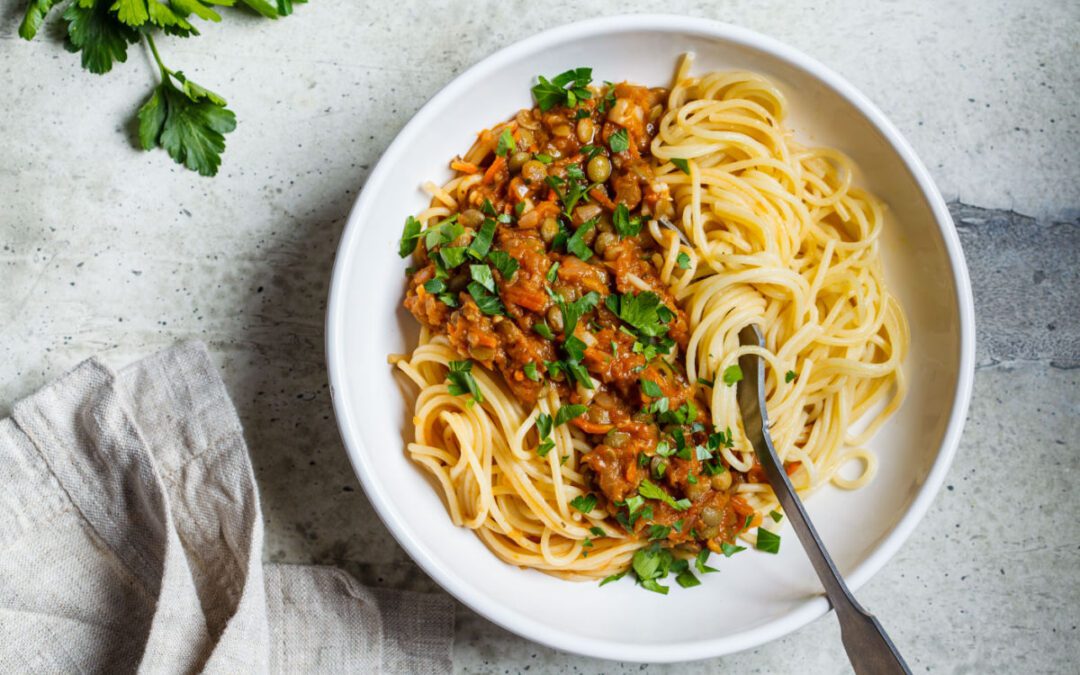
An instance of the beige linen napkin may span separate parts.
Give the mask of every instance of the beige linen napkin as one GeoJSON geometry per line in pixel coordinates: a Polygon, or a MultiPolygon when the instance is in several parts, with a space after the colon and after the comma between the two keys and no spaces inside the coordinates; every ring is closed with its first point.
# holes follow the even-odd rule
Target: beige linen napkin
{"type": "Polygon", "coordinates": [[[263,518],[239,419],[202,344],[178,345],[115,374],[94,358],[14,407],[12,418],[0,421],[0,672],[339,672],[450,673],[454,607],[447,597],[360,588],[345,572],[326,567],[261,564],[263,518]]]}

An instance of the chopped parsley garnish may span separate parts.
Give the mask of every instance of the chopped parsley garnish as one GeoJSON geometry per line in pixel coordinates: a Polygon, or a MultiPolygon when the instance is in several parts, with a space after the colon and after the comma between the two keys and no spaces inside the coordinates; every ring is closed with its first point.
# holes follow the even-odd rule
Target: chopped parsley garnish
{"type": "Polygon", "coordinates": [[[408,257],[415,249],[417,242],[421,235],[421,223],[410,215],[406,219],[399,245],[399,256],[403,258],[408,257]]]}
{"type": "Polygon", "coordinates": [[[599,584],[600,587],[613,582],[617,581],[621,579],[627,574],[627,570],[618,573],[607,577],[602,580],[599,584]]]}
{"type": "MultiPolygon", "coordinates": [[[[468,284],[467,289],[480,310],[485,314],[490,315],[499,315],[505,313],[505,309],[499,297],[490,292],[480,283],[474,280],[468,284]]],[[[490,269],[485,266],[479,266],[488,270],[490,276],[490,269]]]]}
{"type": "Polygon", "coordinates": [[[730,557],[739,552],[746,550],[746,547],[734,545],[727,542],[722,542],[720,546],[722,554],[726,557],[730,557]]]}
{"type": "Polygon", "coordinates": [[[635,295],[629,293],[619,296],[613,293],[606,298],[605,305],[622,320],[633,327],[643,335],[650,337],[658,337],[664,335],[668,329],[667,323],[674,317],[673,312],[664,305],[658,295],[649,291],[644,291],[635,295]]]}
{"type": "Polygon", "coordinates": [[[599,146],[589,144],[580,147],[580,151],[587,159],[591,160],[593,157],[602,152],[602,148],[599,146]]]}
{"type": "Polygon", "coordinates": [[[550,155],[542,153],[536,153],[533,158],[545,165],[548,165],[552,163],[553,159],[550,155]]]}
{"type": "Polygon", "coordinates": [[[690,174],[689,165],[687,160],[682,158],[672,158],[671,161],[674,166],[675,166],[685,174],[690,174]]]}
{"type": "Polygon", "coordinates": [[[688,570],[677,573],[676,581],[682,588],[689,588],[701,585],[701,581],[688,570]]]}
{"type": "Polygon", "coordinates": [[[570,179],[579,180],[586,180],[585,173],[581,165],[576,163],[574,164],[569,164],[565,167],[567,175],[570,179]]]}
{"type": "Polygon", "coordinates": [[[538,76],[538,84],[532,87],[532,92],[539,108],[545,112],[557,105],[565,105],[572,108],[576,106],[579,100],[591,99],[592,93],[587,87],[592,82],[592,68],[582,67],[563,72],[550,80],[542,76],[538,76]]]}
{"type": "Polygon", "coordinates": [[[748,514],[745,519],[742,527],[740,531],[744,531],[748,530],[752,523],[754,519],[754,514],[748,514]]]}
{"type": "Polygon", "coordinates": [[[671,552],[655,543],[651,547],[637,550],[632,559],[632,566],[639,583],[648,590],[667,595],[668,587],[660,585],[657,580],[666,577],[669,573],[674,559],[671,552]]]}
{"type": "Polygon", "coordinates": [[[557,272],[560,266],[560,261],[555,261],[551,266],[547,272],[545,276],[546,280],[550,283],[554,283],[557,277],[557,272]]]}
{"type": "Polygon", "coordinates": [[[783,515],[775,510],[771,510],[768,515],[773,519],[773,521],[778,523],[783,519],[783,515]]]}
{"type": "Polygon", "coordinates": [[[542,457],[546,456],[554,446],[554,440],[550,436],[553,426],[553,422],[551,416],[545,413],[539,413],[536,420],[536,426],[541,442],[538,446],[537,451],[538,455],[542,457]]]}
{"type": "Polygon", "coordinates": [[[655,449],[656,453],[660,456],[665,458],[670,456],[675,453],[675,449],[671,447],[668,443],[664,441],[659,441],[655,449]]]}
{"type": "Polygon", "coordinates": [[[578,299],[572,302],[567,302],[557,295],[554,296],[556,303],[560,310],[563,320],[563,334],[567,336],[573,335],[578,321],[582,315],[596,307],[599,302],[600,298],[599,294],[594,291],[590,291],[578,299]]]}
{"type": "Polygon", "coordinates": [[[535,382],[539,381],[540,377],[537,368],[536,364],[533,362],[528,362],[523,366],[523,371],[526,377],[530,380],[535,382]]]}
{"type": "Polygon", "coordinates": [[[621,238],[635,236],[640,233],[642,222],[641,218],[637,216],[631,218],[628,207],[621,201],[616,207],[613,213],[612,220],[614,227],[621,238]]]}
{"type": "Polygon", "coordinates": [[[503,130],[499,138],[496,150],[496,155],[500,157],[505,157],[516,150],[516,144],[514,140],[510,129],[506,126],[503,130]]]}
{"type": "Polygon", "coordinates": [[[423,285],[424,288],[428,293],[435,294],[443,293],[446,289],[446,284],[444,280],[436,278],[428,281],[423,285]]]}
{"type": "Polygon", "coordinates": [[[792,370],[788,370],[785,375],[785,383],[789,383],[795,380],[797,376],[796,372],[792,370]]]}
{"type": "Polygon", "coordinates": [[[448,388],[450,394],[456,396],[470,394],[476,402],[482,403],[484,399],[471,372],[473,361],[467,360],[449,361],[447,379],[450,384],[448,388]]]}
{"type": "Polygon", "coordinates": [[[583,261],[586,261],[593,256],[593,252],[585,242],[584,237],[595,227],[597,220],[594,218],[587,221],[577,228],[572,236],[567,241],[566,245],[568,251],[576,256],[583,261]]]}
{"type": "Polygon", "coordinates": [[[470,256],[477,260],[483,260],[488,253],[492,244],[493,238],[496,228],[496,222],[490,218],[486,218],[481,227],[468,248],[468,252],[470,256]]]}
{"type": "Polygon", "coordinates": [[[549,436],[552,430],[553,425],[551,416],[545,413],[539,413],[536,420],[536,425],[540,438],[545,438],[549,436]]]}
{"type": "Polygon", "coordinates": [[[524,212],[526,205],[525,201],[520,201],[515,204],[513,208],[515,215],[520,216],[524,212]]]}
{"type": "Polygon", "coordinates": [[[695,566],[698,571],[703,574],[707,573],[718,572],[718,569],[711,567],[706,564],[710,554],[710,552],[707,548],[703,548],[697,555],[695,561],[695,566]]]}
{"type": "Polygon", "coordinates": [[[603,537],[608,535],[602,528],[596,526],[592,526],[589,531],[593,536],[598,537],[603,537]]]}
{"type": "Polygon", "coordinates": [[[550,438],[545,438],[540,444],[537,449],[537,452],[540,457],[545,457],[554,447],[554,440],[550,438]]]}
{"type": "Polygon", "coordinates": [[[680,252],[677,257],[676,261],[679,268],[686,270],[690,268],[690,259],[688,255],[684,252],[680,252]]]}
{"type": "Polygon", "coordinates": [[[610,148],[613,153],[619,153],[627,151],[629,148],[629,142],[628,133],[625,128],[621,128],[609,136],[608,143],[610,148]]]}
{"type": "Polygon", "coordinates": [[[554,334],[549,326],[544,322],[540,322],[533,325],[533,331],[545,339],[552,340],[555,338],[554,334]]]}
{"type": "Polygon", "coordinates": [[[490,199],[485,198],[483,202],[481,207],[481,211],[486,215],[493,218],[496,217],[497,213],[490,199]]]}
{"type": "Polygon", "coordinates": [[[489,266],[480,264],[472,264],[469,267],[471,279],[479,284],[485,289],[492,293],[496,293],[495,281],[489,266]]]}
{"type": "Polygon", "coordinates": [[[764,552],[776,554],[779,552],[780,544],[780,536],[763,528],[758,528],[756,548],[764,552]]]}
{"type": "Polygon", "coordinates": [[[554,421],[555,426],[559,426],[568,422],[584,414],[588,408],[584,405],[578,404],[565,405],[560,407],[555,416],[554,421]]]}
{"type": "Polygon", "coordinates": [[[445,269],[452,269],[461,265],[465,261],[466,247],[450,247],[444,246],[438,250],[439,258],[445,269]]]}
{"type": "Polygon", "coordinates": [[[596,496],[592,494],[580,495],[570,501],[570,506],[584,514],[590,513],[597,504],[597,500],[596,496]]]}
{"type": "Polygon", "coordinates": [[[663,397],[663,392],[657,383],[648,379],[641,379],[640,382],[642,392],[651,398],[655,399],[663,397]]]}
{"type": "Polygon", "coordinates": [[[743,373],[738,364],[734,364],[724,369],[722,377],[723,381],[727,386],[732,386],[743,379],[743,373]]]}
{"type": "Polygon", "coordinates": [[[464,233],[464,228],[461,224],[457,222],[457,215],[453,216],[430,227],[424,231],[425,246],[430,250],[440,245],[449,244],[459,237],[464,233]]]}
{"type": "Polygon", "coordinates": [[[714,383],[708,379],[701,377],[697,377],[697,383],[704,386],[712,387],[714,383]]]}
{"type": "Polygon", "coordinates": [[[519,263],[514,257],[503,251],[492,251],[487,254],[487,258],[495,267],[500,273],[504,280],[509,280],[512,278],[519,267],[519,263]]]}
{"type": "Polygon", "coordinates": [[[650,541],[667,539],[671,531],[671,527],[658,524],[653,524],[649,526],[648,534],[648,538],[650,541]]]}
{"type": "Polygon", "coordinates": [[[583,358],[586,345],[582,340],[571,334],[564,342],[563,347],[569,359],[575,362],[580,362],[583,358]]]}
{"type": "Polygon", "coordinates": [[[684,498],[677,501],[673,498],[664,490],[647,479],[643,479],[639,486],[638,491],[641,496],[650,499],[655,499],[663,502],[669,506],[677,510],[686,510],[692,505],[689,499],[684,498]]]}

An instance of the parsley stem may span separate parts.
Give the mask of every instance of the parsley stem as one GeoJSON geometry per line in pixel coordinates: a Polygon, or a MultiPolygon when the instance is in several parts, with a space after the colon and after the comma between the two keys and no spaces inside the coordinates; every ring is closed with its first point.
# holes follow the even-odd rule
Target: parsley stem
{"type": "Polygon", "coordinates": [[[162,79],[165,81],[172,72],[164,65],[155,44],[152,36],[148,33],[144,33],[153,56],[161,72],[162,79]]]}

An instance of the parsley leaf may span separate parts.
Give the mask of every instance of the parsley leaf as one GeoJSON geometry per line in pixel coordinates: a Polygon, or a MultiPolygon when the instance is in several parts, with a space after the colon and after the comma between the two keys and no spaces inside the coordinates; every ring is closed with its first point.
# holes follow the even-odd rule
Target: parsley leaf
{"type": "Polygon", "coordinates": [[[628,131],[624,128],[621,128],[617,131],[609,136],[608,143],[610,148],[613,153],[619,153],[627,151],[629,147],[628,131]]]}
{"type": "Polygon", "coordinates": [[[785,383],[789,383],[795,380],[797,376],[796,372],[792,370],[788,370],[785,375],[785,383]]]}
{"type": "Polygon", "coordinates": [[[671,531],[671,527],[658,524],[653,524],[649,526],[648,534],[648,538],[650,541],[655,540],[662,540],[667,539],[671,531]]]}
{"type": "Polygon", "coordinates": [[[709,549],[703,548],[697,555],[695,561],[695,568],[702,574],[720,571],[715,568],[706,565],[706,561],[708,560],[710,553],[709,549]]]}
{"type": "Polygon", "coordinates": [[[783,516],[782,514],[772,509],[768,514],[773,520],[773,521],[778,523],[782,520],[783,516]]]}
{"type": "Polygon", "coordinates": [[[590,513],[597,504],[597,500],[596,496],[592,494],[580,495],[570,501],[570,506],[584,514],[590,513]]]}
{"type": "Polygon", "coordinates": [[[742,546],[738,546],[731,544],[727,542],[721,542],[721,551],[725,557],[730,557],[735,554],[742,551],[746,550],[746,548],[742,546]]]}
{"type": "Polygon", "coordinates": [[[625,294],[621,296],[609,295],[606,301],[607,307],[621,319],[632,326],[645,336],[657,337],[666,333],[668,328],[662,318],[672,316],[671,312],[661,301],[659,296],[649,291],[645,291],[637,294],[625,294]]]}
{"type": "Polygon", "coordinates": [[[483,260],[490,250],[496,228],[496,221],[489,219],[485,219],[481,227],[468,248],[468,252],[470,256],[477,260],[483,260]]]}
{"type": "Polygon", "coordinates": [[[471,372],[473,362],[468,360],[449,361],[447,379],[450,383],[448,388],[451,395],[458,396],[470,393],[476,402],[482,403],[484,399],[471,372]]]}
{"type": "Polygon", "coordinates": [[[676,501],[664,490],[647,479],[643,479],[639,486],[638,491],[641,496],[650,499],[655,499],[661,501],[677,510],[685,510],[689,508],[690,504],[689,500],[683,499],[676,501]]]}
{"type": "Polygon", "coordinates": [[[774,554],[779,553],[780,543],[780,536],[763,528],[758,528],[756,548],[762,551],[774,554]]]}
{"type": "Polygon", "coordinates": [[[559,426],[568,422],[580,416],[586,412],[587,406],[580,404],[571,404],[569,405],[561,406],[557,412],[554,419],[554,425],[559,426]]]}
{"type": "Polygon", "coordinates": [[[621,579],[627,574],[626,570],[609,576],[603,579],[599,584],[600,587],[613,582],[617,581],[621,579]]]}
{"type": "Polygon", "coordinates": [[[679,252],[676,260],[678,267],[685,270],[690,268],[690,259],[688,255],[684,252],[679,252]]]}
{"type": "Polygon", "coordinates": [[[457,214],[429,227],[423,234],[426,248],[429,250],[441,245],[448,245],[461,236],[464,232],[464,228],[457,220],[457,214]]]}
{"type": "Polygon", "coordinates": [[[613,213],[613,224],[620,238],[635,236],[640,233],[642,222],[640,217],[630,217],[628,208],[625,203],[619,201],[613,213]]]}
{"type": "Polygon", "coordinates": [[[446,282],[442,279],[436,278],[430,280],[423,284],[425,291],[432,294],[436,294],[443,293],[446,289],[446,282]]]}
{"type": "Polygon", "coordinates": [[[587,312],[592,310],[599,303],[600,297],[596,291],[590,291],[575,301],[568,303],[562,300],[561,296],[556,296],[556,303],[560,310],[563,320],[563,334],[567,336],[573,335],[580,317],[587,312]]]}
{"type": "MultiPolygon", "coordinates": [[[[82,66],[94,74],[101,74],[111,71],[114,62],[126,62],[128,44],[137,42],[140,34],[131,26],[119,20],[110,12],[110,3],[100,0],[92,3],[82,0],[71,3],[63,13],[63,17],[67,22],[67,50],[81,53],[82,66]]],[[[26,18],[30,20],[30,8],[26,18]]]]}
{"type": "Polygon", "coordinates": [[[470,275],[474,282],[480,284],[483,288],[492,293],[496,293],[495,281],[489,266],[481,264],[474,264],[469,266],[470,275]]]}
{"type": "Polygon", "coordinates": [[[743,373],[738,364],[734,364],[724,369],[722,377],[723,381],[727,386],[732,386],[743,379],[743,373]]]}
{"type": "MultiPolygon", "coordinates": [[[[173,73],[163,70],[163,80],[138,112],[138,136],[143,150],[161,147],[178,163],[204,176],[216,175],[225,146],[224,135],[236,129],[236,119],[234,113],[226,108],[222,98],[188,80],[179,72],[173,73]],[[181,82],[183,89],[173,85],[173,78],[181,82]]],[[[78,7],[74,2],[68,9],[78,7]]]]}
{"type": "Polygon", "coordinates": [[[654,399],[661,398],[663,393],[659,385],[654,381],[647,379],[641,379],[640,382],[641,389],[644,394],[654,399]]]}
{"type": "Polygon", "coordinates": [[[537,368],[536,364],[533,362],[529,362],[524,365],[523,370],[524,373],[527,378],[534,382],[538,382],[540,378],[537,368]]]}
{"type": "Polygon", "coordinates": [[[503,130],[499,138],[496,150],[496,156],[504,157],[516,150],[516,144],[513,138],[510,128],[506,126],[503,130]]]}
{"type": "Polygon", "coordinates": [[[690,174],[689,164],[687,160],[682,158],[673,158],[670,160],[674,166],[675,166],[685,174],[690,174]]]}
{"type": "Polygon", "coordinates": [[[466,288],[479,308],[484,314],[491,315],[505,314],[505,309],[499,297],[491,293],[480,283],[476,281],[471,281],[466,288]]]}
{"type": "Polygon", "coordinates": [[[18,32],[21,37],[26,40],[32,40],[39,29],[48,13],[60,0],[30,0],[27,6],[23,20],[20,25],[18,32]]]}
{"type": "Polygon", "coordinates": [[[544,322],[539,322],[533,325],[533,331],[542,337],[549,340],[553,340],[555,336],[550,327],[544,322]]]}
{"type": "Polygon", "coordinates": [[[676,581],[680,587],[689,588],[701,585],[701,581],[691,572],[687,570],[679,573],[676,578],[676,581]]]}
{"type": "Polygon", "coordinates": [[[466,247],[447,247],[445,246],[439,249],[438,255],[443,265],[446,269],[452,269],[458,267],[464,262],[466,250],[466,247]]]}
{"type": "Polygon", "coordinates": [[[595,227],[597,220],[594,218],[584,223],[576,229],[574,233],[567,241],[567,250],[583,261],[587,261],[594,254],[584,240],[587,233],[595,227]]]}
{"type": "Polygon", "coordinates": [[[570,107],[575,107],[579,100],[591,99],[592,93],[586,88],[592,82],[592,69],[583,67],[566,71],[549,80],[542,76],[538,76],[538,84],[532,87],[532,92],[541,110],[545,112],[557,105],[564,104],[570,107]]]}
{"type": "Polygon", "coordinates": [[[539,413],[536,420],[536,425],[538,433],[541,439],[546,438],[550,435],[553,425],[551,416],[545,413],[539,413]]]}
{"type": "Polygon", "coordinates": [[[553,159],[550,155],[542,153],[536,153],[533,158],[545,165],[548,165],[552,163],[553,159]]]}
{"type": "Polygon", "coordinates": [[[399,242],[399,257],[405,258],[412,254],[420,237],[421,223],[410,215],[406,219],[401,238],[399,242]]]}
{"type": "Polygon", "coordinates": [[[557,272],[560,266],[560,261],[555,261],[550,267],[545,276],[546,280],[550,283],[554,283],[557,277],[557,272]]]}
{"type": "Polygon", "coordinates": [[[502,251],[492,251],[487,254],[487,258],[495,267],[500,273],[504,280],[509,280],[512,278],[519,267],[518,261],[513,257],[507,253],[502,251]]]}

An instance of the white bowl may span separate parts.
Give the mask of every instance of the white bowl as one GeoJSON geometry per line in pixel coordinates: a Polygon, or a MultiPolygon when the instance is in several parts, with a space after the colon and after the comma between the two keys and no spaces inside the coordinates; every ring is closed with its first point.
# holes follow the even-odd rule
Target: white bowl
{"type": "Polygon", "coordinates": [[[587,21],[544,32],[500,51],[466,71],[433,97],[402,130],[371,174],[351,214],[337,253],[328,308],[327,358],[335,410],[347,451],[371,503],[397,541],[432,578],[473,610],[515,633],[555,648],[601,658],[658,662],[694,660],[751,648],[795,630],[829,610],[818,582],[794,536],[786,536],[779,556],[749,552],[715,562],[722,572],[705,576],[701,587],[656,595],[627,582],[605,585],[568,582],[500,562],[471,531],[452,526],[438,492],[403,450],[411,432],[412,403],[385,358],[415,345],[417,322],[401,308],[406,263],[396,255],[403,219],[427,204],[419,183],[449,179],[448,158],[467,150],[477,132],[532,104],[529,89],[536,75],[552,75],[576,66],[592,66],[595,79],[667,86],[680,53],[696,52],[694,71],[747,68],[772,78],[789,98],[792,125],[801,141],[833,146],[851,155],[862,171],[859,181],[887,202],[890,212],[883,243],[888,282],[907,310],[913,345],[905,367],[911,386],[907,402],[871,443],[881,462],[878,476],[860,491],[821,490],[807,502],[813,520],[851,588],[857,589],[897,551],[927,510],[945,476],[957,446],[971,391],[974,349],[973,303],[962,251],[946,205],[910,146],[875,106],[840,77],[812,59],[776,41],[735,26],[684,17],[636,15],[587,21]]]}

